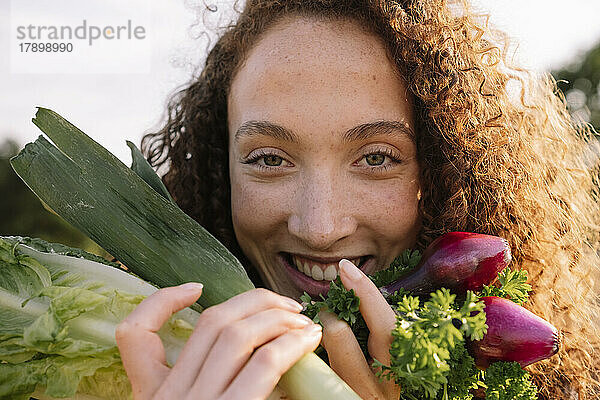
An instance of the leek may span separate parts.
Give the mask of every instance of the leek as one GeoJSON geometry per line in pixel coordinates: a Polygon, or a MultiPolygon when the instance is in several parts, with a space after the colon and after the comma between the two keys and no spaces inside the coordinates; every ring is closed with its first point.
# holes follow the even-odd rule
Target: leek
{"type": "MultiPolygon", "coordinates": [[[[60,216],[86,234],[140,277],[160,287],[173,286],[192,281],[203,282],[203,293],[198,302],[200,306],[207,308],[254,287],[240,263],[226,248],[196,222],[180,210],[150,174],[144,160],[130,143],[135,163],[130,170],[113,155],[73,125],[51,110],[39,108],[33,121],[54,143],[41,136],[34,142],[27,144],[23,150],[11,160],[12,167],[34,193],[60,216]]],[[[356,399],[360,398],[315,354],[308,354],[280,379],[280,386],[290,399],[356,399]]]]}

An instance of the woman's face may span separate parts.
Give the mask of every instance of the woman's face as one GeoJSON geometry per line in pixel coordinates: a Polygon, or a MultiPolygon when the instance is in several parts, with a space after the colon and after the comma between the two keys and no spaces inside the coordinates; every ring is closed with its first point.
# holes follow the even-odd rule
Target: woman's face
{"type": "Polygon", "coordinates": [[[297,298],[305,291],[312,295],[325,292],[337,274],[339,259],[352,259],[366,274],[385,268],[403,250],[414,245],[419,228],[418,201],[420,197],[419,168],[416,158],[412,101],[404,82],[398,75],[379,38],[362,30],[355,22],[317,22],[302,17],[282,21],[266,33],[250,52],[245,62],[234,77],[228,101],[229,155],[233,225],[240,247],[269,286],[279,293],[297,298]]]}

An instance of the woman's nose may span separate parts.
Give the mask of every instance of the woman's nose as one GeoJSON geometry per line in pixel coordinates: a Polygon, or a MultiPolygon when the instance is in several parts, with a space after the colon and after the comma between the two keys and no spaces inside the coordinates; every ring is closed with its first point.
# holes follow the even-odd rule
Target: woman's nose
{"type": "Polygon", "coordinates": [[[288,222],[288,229],[291,234],[303,241],[306,246],[316,250],[326,250],[338,241],[350,235],[356,231],[357,226],[355,217],[349,212],[353,208],[347,203],[351,200],[343,186],[335,184],[333,180],[325,179],[320,182],[312,182],[296,193],[295,200],[296,208],[290,215],[288,222]]]}

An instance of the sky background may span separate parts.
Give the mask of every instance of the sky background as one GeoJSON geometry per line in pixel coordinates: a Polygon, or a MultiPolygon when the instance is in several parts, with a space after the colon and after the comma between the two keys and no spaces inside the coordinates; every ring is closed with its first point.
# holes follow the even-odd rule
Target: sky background
{"type": "MultiPolygon", "coordinates": [[[[22,145],[34,139],[41,133],[31,122],[36,106],[44,106],[58,112],[107,148],[129,166],[130,158],[125,139],[139,144],[142,135],[157,127],[163,118],[167,97],[178,87],[187,81],[206,53],[208,42],[202,31],[222,25],[233,15],[231,1],[212,1],[207,4],[217,4],[219,12],[210,13],[204,23],[196,24],[197,12],[206,2],[189,0],[85,0],[11,0],[0,0],[0,143],[11,137],[22,145]],[[69,73],[23,73],[25,67],[18,64],[15,38],[17,24],[78,25],[84,18],[91,24],[118,24],[129,19],[145,27],[147,36],[143,43],[98,41],[93,45],[69,56],[77,59],[54,55],[53,60],[36,58],[30,53],[33,71],[62,70],[69,73]]],[[[572,0],[565,9],[565,1],[551,0],[473,0],[472,5],[491,14],[490,21],[509,33],[513,40],[513,52],[516,60],[527,67],[542,71],[560,67],[571,62],[600,40],[600,24],[596,21],[600,11],[600,1],[572,0]]]]}

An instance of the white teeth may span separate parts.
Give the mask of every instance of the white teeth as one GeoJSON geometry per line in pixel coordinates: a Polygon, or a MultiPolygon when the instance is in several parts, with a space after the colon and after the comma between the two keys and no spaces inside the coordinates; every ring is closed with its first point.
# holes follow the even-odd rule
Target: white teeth
{"type": "MultiPolygon", "coordinates": [[[[333,264],[318,266],[320,265],[311,265],[307,262],[303,262],[294,255],[292,258],[294,265],[299,271],[312,278],[318,281],[332,281],[336,279],[338,275],[338,263],[331,263],[333,264]]],[[[357,266],[358,266],[360,262],[360,258],[350,259],[350,261],[357,266]]]]}
{"type": "Polygon", "coordinates": [[[336,266],[331,265],[327,267],[327,268],[323,274],[324,280],[332,281],[336,278],[338,273],[335,267],[336,266]]]}
{"type": "Polygon", "coordinates": [[[323,279],[323,270],[316,265],[313,265],[312,270],[312,278],[318,281],[322,281],[323,279]]]}
{"type": "Polygon", "coordinates": [[[303,267],[302,269],[305,275],[306,274],[307,276],[311,276],[312,273],[311,268],[307,262],[303,263],[303,267]]]}

